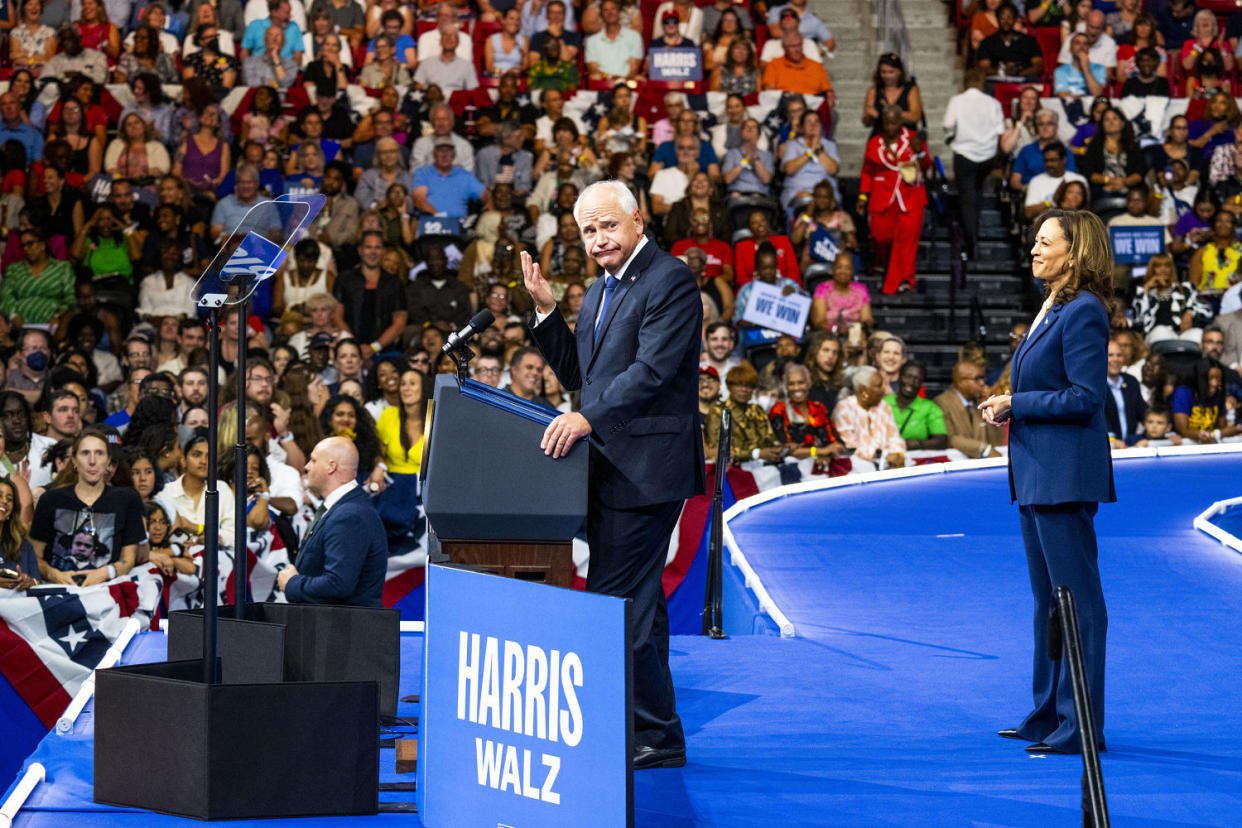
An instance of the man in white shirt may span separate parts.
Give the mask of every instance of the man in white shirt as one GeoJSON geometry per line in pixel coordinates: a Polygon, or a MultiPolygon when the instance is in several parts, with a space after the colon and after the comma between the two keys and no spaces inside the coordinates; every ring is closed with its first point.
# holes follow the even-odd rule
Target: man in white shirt
{"type": "MultiPolygon", "coordinates": [[[[1117,65],[1117,45],[1114,39],[1105,32],[1105,16],[1102,11],[1094,10],[1088,14],[1085,32],[1088,44],[1088,58],[1091,63],[1099,64],[1110,69],[1117,65]]],[[[1057,59],[1058,64],[1068,64],[1072,63],[1071,48],[1072,38],[1065,38],[1057,59]]]]}
{"type": "MultiPolygon", "coordinates": [[[[441,36],[448,32],[460,33],[457,13],[453,4],[445,2],[439,5],[437,13],[437,27],[425,32],[418,37],[416,51],[419,61],[428,60],[441,55],[441,36]]],[[[455,52],[456,56],[468,61],[473,62],[472,40],[468,37],[462,37],[455,52]]]]}
{"type": "Polygon", "coordinates": [[[1043,151],[1045,167],[1045,172],[1033,177],[1028,184],[1025,205],[1025,214],[1028,219],[1032,219],[1053,205],[1052,200],[1059,186],[1065,181],[1080,181],[1089,193],[1089,186],[1085,178],[1078,173],[1066,171],[1066,147],[1059,142],[1053,142],[1044,147],[1043,151]]]}
{"type": "Polygon", "coordinates": [[[959,197],[959,209],[966,238],[965,242],[972,258],[976,258],[975,248],[978,238],[978,204],[982,194],[983,182],[989,173],[998,148],[998,140],[1005,130],[1003,111],[999,101],[983,92],[985,77],[983,71],[973,67],[965,73],[964,91],[952,97],[948,102],[943,121],[946,137],[953,151],[953,169],[959,197]]]}

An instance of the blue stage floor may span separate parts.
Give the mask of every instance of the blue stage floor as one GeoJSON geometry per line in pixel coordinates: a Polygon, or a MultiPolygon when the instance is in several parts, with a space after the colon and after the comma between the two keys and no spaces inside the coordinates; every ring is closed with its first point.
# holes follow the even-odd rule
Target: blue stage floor
{"type": "MultiPolygon", "coordinates": [[[[735,539],[800,637],[742,636],[723,641],[674,637],[671,662],[689,745],[686,769],[641,772],[635,775],[636,821],[645,826],[1068,826],[1080,823],[1078,757],[1027,757],[1020,743],[998,739],[993,731],[1016,724],[1030,703],[1031,604],[1015,509],[1009,505],[1004,471],[1000,469],[856,486],[794,496],[755,507],[730,523],[735,539]]],[[[1192,517],[1214,501],[1240,493],[1242,461],[1223,457],[1124,461],[1116,465],[1119,504],[1100,508],[1101,565],[1110,613],[1105,778],[1113,822],[1119,826],[1237,826],[1242,820],[1242,706],[1237,703],[1242,666],[1242,558],[1191,528],[1192,517]]],[[[169,825],[183,820],[102,808],[90,803],[90,740],[50,736],[36,755],[52,773],[16,826],[169,825]]],[[[402,694],[417,692],[420,637],[404,636],[402,694]]],[[[377,818],[279,821],[279,825],[412,824],[407,816],[383,815],[377,818]]],[[[391,750],[380,761],[385,781],[394,781],[391,750]]],[[[145,636],[140,645],[158,650],[159,636],[145,636]]],[[[159,770],[135,769],[159,784],[159,770]]]]}

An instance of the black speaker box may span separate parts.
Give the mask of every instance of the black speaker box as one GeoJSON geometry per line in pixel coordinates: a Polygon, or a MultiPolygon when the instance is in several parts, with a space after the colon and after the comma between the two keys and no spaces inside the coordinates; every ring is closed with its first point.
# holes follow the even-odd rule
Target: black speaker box
{"type": "MultiPolygon", "coordinates": [[[[388,720],[396,716],[400,670],[400,615],[399,610],[310,604],[251,603],[244,607],[246,621],[235,620],[231,605],[219,608],[218,651],[223,662],[224,683],[281,681],[375,681],[379,688],[378,715],[388,720]],[[281,630],[282,655],[266,657],[257,642],[267,639],[263,647],[273,646],[273,629],[281,630]]],[[[202,658],[202,610],[170,612],[167,623],[169,661],[202,658]]]]}
{"type": "MultiPolygon", "coordinates": [[[[377,687],[374,682],[203,683],[199,659],[128,666],[98,671],[96,678],[94,796],[96,802],[205,820],[376,814],[378,810],[379,761],[377,687]]],[[[223,659],[223,675],[230,675],[227,659],[223,659]]]]}

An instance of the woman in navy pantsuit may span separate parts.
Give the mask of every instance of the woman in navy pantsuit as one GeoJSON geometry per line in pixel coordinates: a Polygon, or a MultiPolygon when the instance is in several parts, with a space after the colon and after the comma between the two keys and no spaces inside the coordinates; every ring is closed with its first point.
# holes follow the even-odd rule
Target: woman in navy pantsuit
{"type": "Polygon", "coordinates": [[[1009,473],[1012,500],[1017,500],[1035,604],[1034,709],[1016,729],[999,731],[1001,736],[1029,741],[1027,753],[1076,753],[1082,750],[1069,673],[1064,658],[1053,662],[1048,656],[1048,625],[1057,586],[1068,585],[1076,601],[1098,746],[1103,749],[1105,647],[1107,614],[1100,581],[1093,519],[1099,503],[1115,500],[1105,408],[1109,324],[1105,303],[1110,296],[1113,265],[1108,233],[1099,218],[1090,212],[1051,209],[1036,219],[1032,252],[1033,276],[1044,281],[1046,300],[1012,359],[1012,393],[990,397],[980,405],[986,420],[994,425],[1009,421],[1009,473]]]}

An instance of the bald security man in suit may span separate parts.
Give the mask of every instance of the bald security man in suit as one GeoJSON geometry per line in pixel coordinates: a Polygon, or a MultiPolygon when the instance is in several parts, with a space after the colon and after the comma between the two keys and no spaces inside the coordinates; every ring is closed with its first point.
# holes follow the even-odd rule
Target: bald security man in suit
{"type": "Polygon", "coordinates": [[[702,306],[691,270],[644,235],[644,220],[632,193],[621,181],[600,181],[584,189],[573,211],[585,248],[604,273],[587,291],[573,332],[559,312],[552,291],[529,254],[521,253],[525,284],[536,306],[531,330],[538,345],[566,389],[581,391],[581,410],[560,415],[547,427],[541,444],[546,454],[563,457],[577,440],[590,438],[587,533],[590,555],[587,589],[632,600],[630,635],[633,643],[635,769],[684,766],[686,760],[684,732],[677,712],[668,661],[668,615],[661,581],[670,538],[685,499],[704,492],[704,458],[697,390],[702,306]]]}
{"type": "Polygon", "coordinates": [[[309,525],[295,564],[279,571],[276,584],[291,602],[380,607],[387,566],[388,549],[385,528],[369,497],[356,483],[358,453],[353,443],[345,438],[333,436],[320,441],[313,450],[306,466],[307,483],[309,490],[323,501],[309,525]]]}

